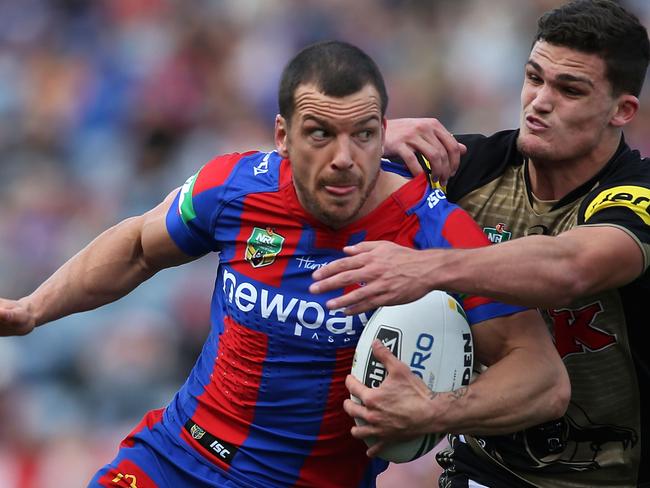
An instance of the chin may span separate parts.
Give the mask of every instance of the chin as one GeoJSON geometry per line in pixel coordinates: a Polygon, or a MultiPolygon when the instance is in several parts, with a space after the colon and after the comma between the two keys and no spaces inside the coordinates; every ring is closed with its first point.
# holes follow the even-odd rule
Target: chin
{"type": "Polygon", "coordinates": [[[322,222],[329,226],[333,228],[339,228],[344,226],[353,221],[356,217],[356,213],[350,214],[349,213],[337,212],[335,211],[330,213],[329,212],[321,214],[319,218],[322,222]]]}
{"type": "Polygon", "coordinates": [[[547,144],[541,141],[540,138],[530,134],[520,134],[517,140],[517,148],[526,158],[535,160],[539,159],[546,160],[550,156],[552,156],[553,151],[549,148],[547,144]]]}

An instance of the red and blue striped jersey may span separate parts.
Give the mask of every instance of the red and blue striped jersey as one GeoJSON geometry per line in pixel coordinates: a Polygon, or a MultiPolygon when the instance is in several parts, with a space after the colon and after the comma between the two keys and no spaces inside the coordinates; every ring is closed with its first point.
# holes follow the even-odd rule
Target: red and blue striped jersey
{"type": "MultiPolygon", "coordinates": [[[[168,431],[190,450],[208,460],[243,487],[373,487],[377,475],[387,467],[383,460],[366,458],[366,445],[349,434],[354,421],[342,410],[343,400],[349,396],[343,382],[351,367],[355,346],[369,315],[346,316],[341,310],[328,310],[324,303],[344,290],[318,295],[308,293],[312,271],[344,255],[341,248],[365,240],[386,240],[414,248],[476,247],[489,243],[482,232],[464,211],[446,201],[443,191],[430,189],[423,175],[408,182],[367,215],[338,230],[332,230],[307,213],[299,203],[292,183],[291,163],[275,153],[253,152],[221,156],[208,163],[182,187],[167,215],[167,231],[183,252],[198,256],[215,250],[220,255],[211,307],[211,332],[189,377],[166,410],[163,421],[168,431]]],[[[463,297],[462,302],[471,324],[523,309],[478,297],[463,297]]]]}

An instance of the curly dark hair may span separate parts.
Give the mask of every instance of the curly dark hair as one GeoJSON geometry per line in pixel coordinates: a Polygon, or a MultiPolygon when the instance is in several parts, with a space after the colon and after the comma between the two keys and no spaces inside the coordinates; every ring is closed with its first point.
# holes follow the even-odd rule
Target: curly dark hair
{"type": "Polygon", "coordinates": [[[552,44],[566,47],[587,53],[599,55],[604,61],[606,66],[606,77],[611,83],[613,95],[628,93],[638,96],[643,85],[650,57],[650,45],[646,28],[639,22],[638,18],[611,0],[574,0],[564,5],[547,12],[539,19],[535,42],[541,40],[552,44]]]}

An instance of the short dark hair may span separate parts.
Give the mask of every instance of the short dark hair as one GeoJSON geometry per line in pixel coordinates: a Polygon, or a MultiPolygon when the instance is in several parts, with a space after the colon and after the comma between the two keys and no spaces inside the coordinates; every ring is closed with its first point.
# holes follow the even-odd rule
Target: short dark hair
{"type": "Polygon", "coordinates": [[[540,40],[553,44],[600,56],[604,60],[606,67],[606,76],[611,84],[613,94],[629,93],[638,96],[643,85],[650,57],[650,47],[647,30],[635,16],[611,0],[574,0],[560,7],[547,12],[539,19],[535,42],[540,40]]]}
{"type": "Polygon", "coordinates": [[[377,91],[380,97],[382,117],[386,113],[388,98],[383,77],[374,61],[361,49],[348,43],[340,41],[323,41],[308,46],[301,50],[286,66],[283,71],[280,83],[278,96],[279,112],[288,122],[292,116],[295,106],[295,92],[299,85],[312,83],[326,95],[334,97],[343,97],[355,93],[370,83],[377,91]]]}

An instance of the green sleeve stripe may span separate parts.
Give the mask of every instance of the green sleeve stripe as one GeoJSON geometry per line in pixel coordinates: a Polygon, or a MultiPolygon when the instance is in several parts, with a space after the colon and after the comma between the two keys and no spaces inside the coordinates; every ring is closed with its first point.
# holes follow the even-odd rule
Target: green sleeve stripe
{"type": "Polygon", "coordinates": [[[179,212],[184,223],[186,224],[193,219],[196,218],[196,213],[193,204],[193,197],[192,199],[194,185],[198,177],[199,173],[197,173],[189,178],[182,187],[179,199],[179,212]]]}

